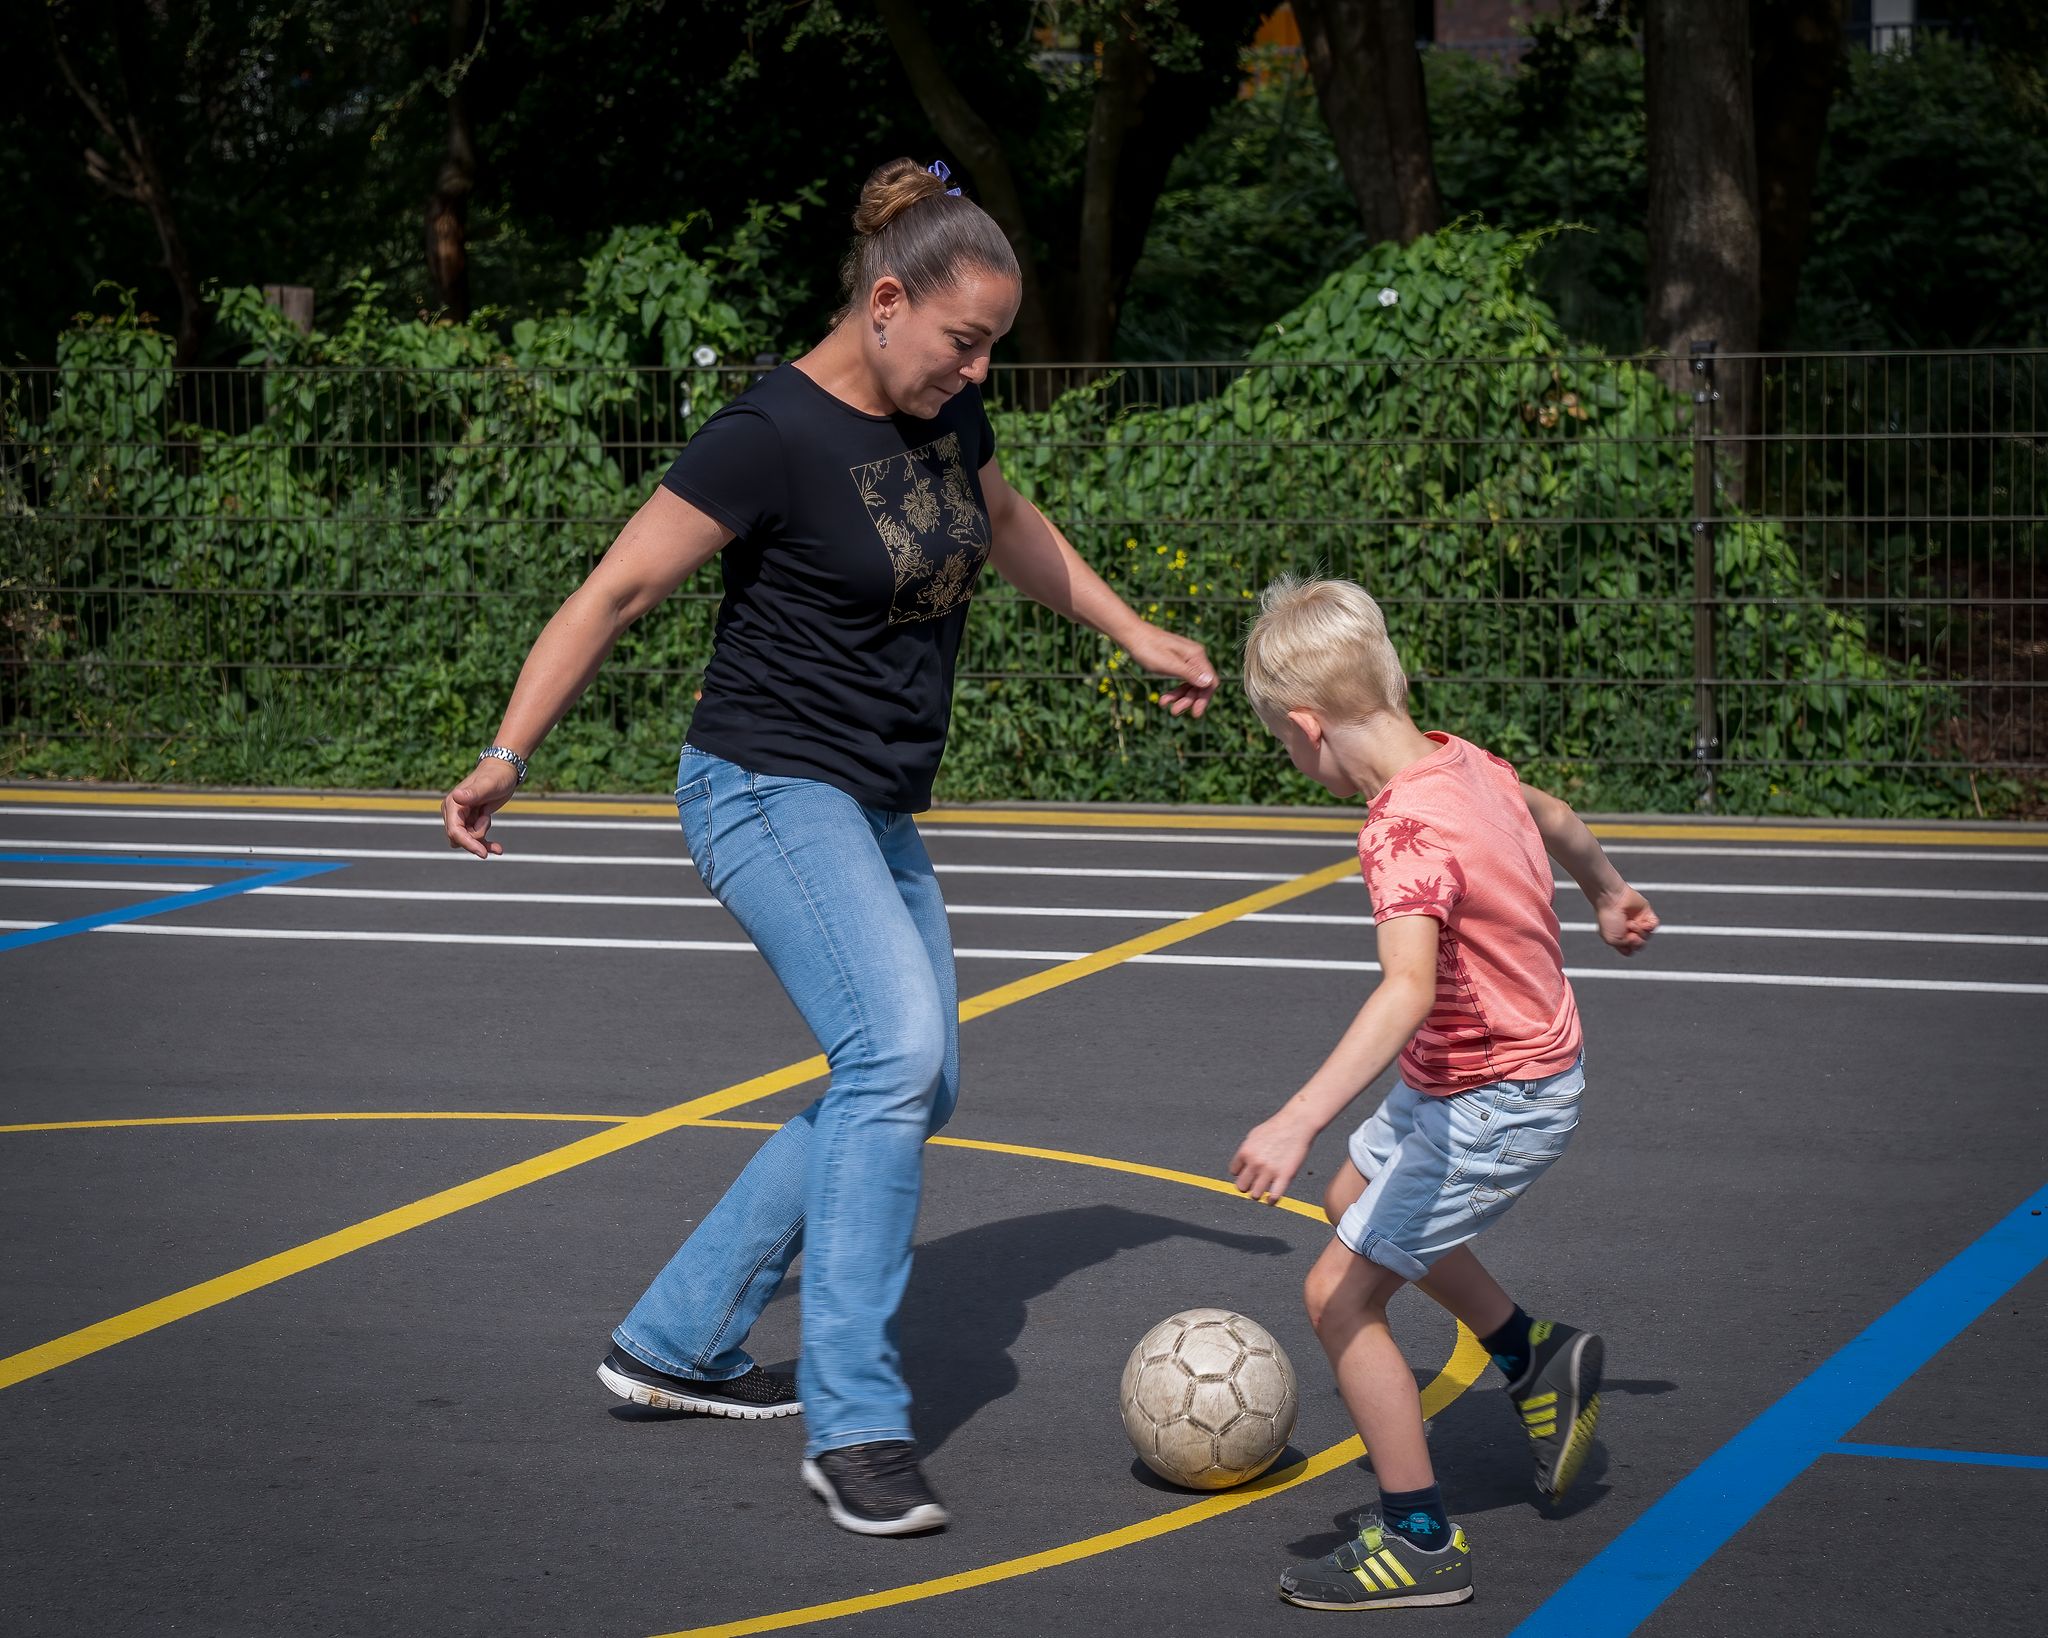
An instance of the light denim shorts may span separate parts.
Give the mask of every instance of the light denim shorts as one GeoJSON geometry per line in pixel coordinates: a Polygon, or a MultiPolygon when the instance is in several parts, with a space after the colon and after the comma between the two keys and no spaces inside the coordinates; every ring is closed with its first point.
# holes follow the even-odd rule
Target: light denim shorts
{"type": "Polygon", "coordinates": [[[1449,1096],[1428,1096],[1399,1081],[1376,1112],[1349,1138],[1349,1158],[1369,1184],[1337,1225],[1337,1234],[1348,1248],[1411,1280],[1420,1280],[1439,1257],[1474,1238],[1487,1223],[1501,1215],[1564,1151],[1577,1124],[1584,1079],[1582,1059],[1567,1071],[1535,1081],[1502,1080],[1449,1096]]]}

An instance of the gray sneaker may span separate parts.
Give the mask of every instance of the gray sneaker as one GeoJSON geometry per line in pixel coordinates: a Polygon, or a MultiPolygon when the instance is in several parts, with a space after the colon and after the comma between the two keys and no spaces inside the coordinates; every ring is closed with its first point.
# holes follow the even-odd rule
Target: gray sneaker
{"type": "Polygon", "coordinates": [[[1279,1579],[1281,1599],[1301,1607],[1342,1611],[1444,1605],[1465,1602],[1472,1597],[1471,1550],[1462,1527],[1453,1523],[1450,1544],[1432,1553],[1420,1550],[1399,1533],[1384,1529],[1376,1509],[1358,1515],[1358,1534],[1318,1561],[1291,1566],[1279,1579]]]}
{"type": "Polygon", "coordinates": [[[866,1535],[891,1536],[918,1534],[947,1527],[949,1516],[923,1476],[913,1444],[902,1441],[881,1441],[830,1450],[804,1461],[801,1470],[805,1484],[826,1503],[832,1520],[846,1530],[866,1535]]]}
{"type": "Polygon", "coordinates": [[[1598,1418],[1604,1351],[1600,1336],[1546,1320],[1531,1326],[1531,1361],[1522,1378],[1507,1388],[1532,1442],[1536,1488],[1549,1501],[1561,1498],[1577,1476],[1591,1447],[1598,1418]]]}

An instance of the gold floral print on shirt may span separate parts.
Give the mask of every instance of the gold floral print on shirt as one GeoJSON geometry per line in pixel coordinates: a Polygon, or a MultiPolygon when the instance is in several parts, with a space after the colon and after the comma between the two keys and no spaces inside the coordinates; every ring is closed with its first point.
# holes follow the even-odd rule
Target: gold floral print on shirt
{"type": "Polygon", "coordinates": [[[851,472],[893,568],[893,592],[889,620],[892,625],[940,618],[970,600],[990,547],[989,523],[962,462],[958,434],[948,434],[932,443],[882,461],[855,466],[851,472]]]}

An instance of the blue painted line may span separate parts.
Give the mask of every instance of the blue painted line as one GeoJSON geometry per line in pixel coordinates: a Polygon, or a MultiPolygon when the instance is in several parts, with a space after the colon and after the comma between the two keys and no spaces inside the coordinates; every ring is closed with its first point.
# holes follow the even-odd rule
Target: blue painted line
{"type": "MultiPolygon", "coordinates": [[[[0,953],[92,931],[96,928],[135,921],[345,868],[342,862],[289,863],[253,873],[237,881],[206,886],[36,928],[0,934],[0,953]]],[[[31,863],[86,863],[135,867],[192,866],[254,871],[251,861],[99,855],[0,853],[0,862],[31,863]]]]}
{"type": "Polygon", "coordinates": [[[2048,1471],[2048,1457],[1995,1452],[1960,1451],[1928,1447],[1904,1447],[1842,1442],[1831,1447],[1831,1453],[1861,1456],[1961,1464],[2043,1469],[2048,1471]]]}
{"type": "Polygon", "coordinates": [[[1510,1638],[1619,1638],[1632,1632],[1751,1519],[2019,1281],[2048,1259],[2048,1186],[2043,1187],[1842,1348],[1670,1490],[1516,1628],[1510,1638]]]}

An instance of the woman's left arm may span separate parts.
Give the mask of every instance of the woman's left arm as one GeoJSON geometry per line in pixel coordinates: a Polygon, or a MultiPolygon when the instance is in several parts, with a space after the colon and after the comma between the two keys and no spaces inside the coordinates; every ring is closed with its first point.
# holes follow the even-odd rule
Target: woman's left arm
{"type": "Polygon", "coordinates": [[[1146,671],[1178,678],[1180,685],[1160,694],[1160,703],[1177,716],[1186,713],[1201,717],[1218,684],[1215,672],[1201,643],[1163,630],[1140,617],[1090,568],[1044,513],[1007,483],[993,460],[979,470],[979,478],[990,519],[993,563],[1001,576],[1025,596],[1105,635],[1146,671]]]}

